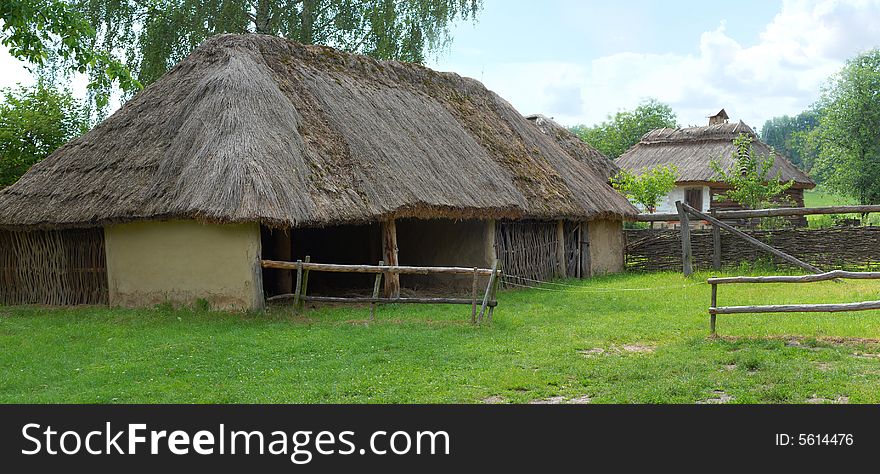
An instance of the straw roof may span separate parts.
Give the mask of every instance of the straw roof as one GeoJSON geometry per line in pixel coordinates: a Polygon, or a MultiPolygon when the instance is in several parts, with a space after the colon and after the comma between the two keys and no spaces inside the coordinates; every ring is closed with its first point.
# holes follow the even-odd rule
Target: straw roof
{"type": "MultiPolygon", "coordinates": [[[[621,168],[636,172],[658,165],[674,164],[678,169],[679,175],[678,182],[718,182],[710,165],[710,161],[717,160],[723,169],[730,169],[733,165],[732,154],[736,151],[732,140],[742,132],[752,136],[752,154],[769,155],[774,152],[768,145],[760,141],[754,131],[740,120],[738,123],[724,123],[699,127],[681,128],[662,128],[646,133],[639,142],[614,161],[621,168]]],[[[816,185],[805,173],[797,168],[785,157],[777,152],[774,164],[769,174],[772,178],[778,175],[784,181],[795,180],[794,188],[812,188],[816,185]]]]}
{"type": "Polygon", "coordinates": [[[551,137],[570,155],[587,164],[596,175],[603,176],[608,179],[619,171],[618,166],[609,158],[593,147],[582,140],[573,133],[550,118],[540,114],[525,116],[544,133],[551,137]]]}
{"type": "Polygon", "coordinates": [[[272,36],[226,34],[207,39],[194,52],[87,134],[66,144],[26,173],[17,183],[0,192],[0,226],[53,228],[87,226],[146,219],[193,218],[210,222],[258,222],[275,227],[314,226],[371,221],[386,217],[453,218],[590,218],[633,215],[637,211],[586,164],[570,157],[557,143],[515,111],[512,106],[477,81],[415,65],[348,54],[327,47],[302,45],[272,36]]]}

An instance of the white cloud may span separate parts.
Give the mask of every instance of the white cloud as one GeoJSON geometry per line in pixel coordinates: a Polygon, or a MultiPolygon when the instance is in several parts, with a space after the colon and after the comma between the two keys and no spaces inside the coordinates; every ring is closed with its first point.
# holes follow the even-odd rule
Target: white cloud
{"type": "MultiPolygon", "coordinates": [[[[623,52],[595,59],[588,64],[558,62],[486,64],[479,73],[486,85],[507,99],[524,114],[541,113],[553,116],[562,123],[596,123],[620,108],[632,108],[645,98],[652,97],[671,104],[683,125],[704,124],[706,116],[724,106],[734,119],[740,118],[755,127],[760,127],[766,119],[777,115],[798,113],[818,98],[820,86],[831,75],[840,69],[846,59],[860,52],[880,45],[880,0],[824,0],[813,2],[787,0],[753,45],[743,45],[730,36],[723,21],[716,29],[702,33],[695,54],[645,54],[634,52],[623,52]]],[[[471,71],[459,70],[467,76],[471,71]]]]}

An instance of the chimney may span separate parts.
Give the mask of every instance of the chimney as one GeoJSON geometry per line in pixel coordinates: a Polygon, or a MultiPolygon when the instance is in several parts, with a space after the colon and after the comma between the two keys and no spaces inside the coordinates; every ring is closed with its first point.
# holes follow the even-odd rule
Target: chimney
{"type": "Polygon", "coordinates": [[[725,110],[722,108],[719,112],[714,115],[708,117],[709,119],[709,125],[712,125],[728,123],[729,118],[725,110]]]}

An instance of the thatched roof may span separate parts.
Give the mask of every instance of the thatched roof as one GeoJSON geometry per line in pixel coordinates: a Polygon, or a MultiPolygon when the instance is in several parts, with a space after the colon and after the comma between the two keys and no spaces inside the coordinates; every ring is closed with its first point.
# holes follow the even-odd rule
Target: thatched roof
{"type": "Polygon", "coordinates": [[[526,120],[511,105],[474,80],[405,63],[375,60],[319,46],[305,46],[275,37],[259,35],[221,35],[205,41],[194,52],[91,131],[60,148],[0,194],[0,226],[75,227],[145,219],[192,218],[213,222],[259,222],[272,226],[314,226],[369,221],[384,217],[457,218],[585,218],[634,215],[635,209],[583,163],[571,158],[557,143],[526,120]]]}
{"type": "MultiPolygon", "coordinates": [[[[674,164],[678,169],[680,182],[717,182],[715,175],[709,164],[716,159],[724,169],[729,169],[733,164],[732,154],[736,151],[732,140],[742,132],[752,136],[752,154],[769,155],[773,152],[768,145],[760,141],[753,130],[741,121],[737,123],[726,123],[690,128],[662,128],[646,133],[639,142],[614,161],[621,168],[636,172],[658,165],[674,164]]],[[[779,176],[784,181],[794,180],[797,188],[812,188],[816,185],[805,173],[797,168],[785,157],[777,152],[774,164],[770,172],[771,177],[779,176]]]]}
{"type": "Polygon", "coordinates": [[[619,170],[618,166],[609,158],[593,147],[582,140],[573,133],[550,118],[540,114],[525,116],[544,133],[553,138],[568,154],[585,163],[592,169],[594,173],[607,179],[616,174],[619,170]]]}

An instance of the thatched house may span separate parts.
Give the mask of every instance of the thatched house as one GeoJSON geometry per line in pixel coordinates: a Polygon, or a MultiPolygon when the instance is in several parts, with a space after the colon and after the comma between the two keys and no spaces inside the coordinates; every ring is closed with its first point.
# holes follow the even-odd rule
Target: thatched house
{"type": "MultiPolygon", "coordinates": [[[[223,35],[207,40],[190,55],[87,134],[66,144],[0,194],[0,303],[149,305],[167,301],[190,304],[201,298],[218,308],[262,308],[266,296],[290,291],[290,272],[261,269],[260,259],[296,260],[308,255],[316,262],[373,264],[489,266],[498,257],[509,272],[523,271],[538,279],[559,276],[580,265],[582,276],[622,269],[622,221],[636,211],[585,163],[577,160],[495,94],[476,81],[414,65],[368,58],[262,35],[223,35]],[[581,231],[564,233],[573,226],[581,231]]],[[[332,274],[313,274],[309,289],[371,286],[370,280],[332,278],[332,274]]],[[[403,285],[417,286],[426,282],[404,277],[403,285]]]]}
{"type": "MultiPolygon", "coordinates": [[[[729,187],[726,183],[718,181],[710,164],[714,159],[725,169],[729,169],[733,164],[732,154],[736,151],[732,141],[742,132],[752,137],[752,154],[771,156],[774,152],[770,146],[761,141],[750,127],[741,121],[737,123],[728,123],[726,113],[723,108],[719,113],[709,117],[709,126],[671,129],[665,128],[653,130],[644,135],[639,142],[614,161],[621,168],[636,172],[659,165],[675,165],[680,173],[675,187],[657,208],[656,212],[675,212],[675,201],[683,201],[700,210],[720,209],[726,210],[742,208],[731,200],[717,200],[717,196],[724,193],[729,187]]],[[[805,173],[797,168],[784,156],[775,151],[775,160],[768,176],[778,176],[784,181],[794,180],[794,185],[785,193],[792,206],[804,207],[803,190],[815,188],[815,184],[805,173]]]]}

